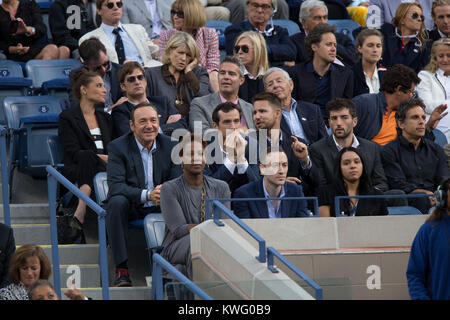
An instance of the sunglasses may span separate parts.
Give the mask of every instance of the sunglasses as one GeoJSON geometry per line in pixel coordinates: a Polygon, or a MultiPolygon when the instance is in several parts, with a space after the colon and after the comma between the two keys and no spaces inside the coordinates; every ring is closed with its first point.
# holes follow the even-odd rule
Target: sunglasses
{"type": "Polygon", "coordinates": [[[413,13],[411,16],[412,19],[416,20],[420,17],[423,22],[425,18],[424,15],[420,15],[417,13],[413,13]]]}
{"type": "Polygon", "coordinates": [[[244,53],[248,53],[249,51],[249,47],[246,45],[241,45],[243,46],[237,45],[234,48],[234,53],[237,54],[242,48],[242,50],[244,53]]]}
{"type": "Polygon", "coordinates": [[[123,4],[120,0],[119,2],[110,2],[106,4],[106,7],[109,9],[113,9],[115,4],[116,4],[117,8],[122,8],[123,4]]]}
{"type": "Polygon", "coordinates": [[[144,79],[144,75],[142,74],[141,74],[137,76],[131,76],[126,79],[127,82],[129,83],[133,83],[137,80],[136,79],[140,81],[142,81],[144,79]]]}
{"type": "Polygon", "coordinates": [[[99,71],[103,68],[105,68],[107,71],[109,68],[110,62],[109,60],[105,62],[105,63],[98,66],[94,69],[96,73],[97,72],[99,71]]]}
{"type": "Polygon", "coordinates": [[[170,11],[171,15],[172,16],[176,15],[180,18],[184,18],[184,12],[182,11],[178,11],[172,10],[170,11]]]}

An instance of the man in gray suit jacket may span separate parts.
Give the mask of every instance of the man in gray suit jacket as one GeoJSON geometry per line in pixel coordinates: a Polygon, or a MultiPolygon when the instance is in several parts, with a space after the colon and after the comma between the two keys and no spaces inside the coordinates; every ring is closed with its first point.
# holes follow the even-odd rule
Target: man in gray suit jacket
{"type": "Polygon", "coordinates": [[[149,37],[152,39],[158,38],[160,33],[164,30],[172,28],[170,11],[172,3],[176,0],[156,0],[152,1],[142,0],[124,0],[122,23],[127,24],[138,24],[144,27],[149,37]],[[156,13],[157,17],[155,18],[152,13],[156,13]]]}
{"type": "Polygon", "coordinates": [[[235,103],[242,112],[241,123],[241,127],[245,133],[250,129],[254,129],[253,118],[253,106],[238,97],[239,87],[244,83],[244,66],[238,58],[233,56],[226,56],[220,64],[218,77],[219,79],[219,92],[214,93],[193,99],[191,103],[189,115],[189,124],[191,132],[195,132],[195,127],[203,133],[208,129],[213,127],[212,114],[217,105],[226,102],[235,103]]]}

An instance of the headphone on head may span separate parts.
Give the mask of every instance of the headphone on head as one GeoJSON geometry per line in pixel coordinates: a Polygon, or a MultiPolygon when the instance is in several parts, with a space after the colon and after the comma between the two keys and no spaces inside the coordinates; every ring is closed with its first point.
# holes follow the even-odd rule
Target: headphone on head
{"type": "Polygon", "coordinates": [[[446,209],[447,205],[447,194],[448,188],[446,187],[447,183],[450,179],[448,178],[447,178],[440,184],[434,194],[435,195],[435,199],[436,207],[437,207],[441,209],[446,209]]]}

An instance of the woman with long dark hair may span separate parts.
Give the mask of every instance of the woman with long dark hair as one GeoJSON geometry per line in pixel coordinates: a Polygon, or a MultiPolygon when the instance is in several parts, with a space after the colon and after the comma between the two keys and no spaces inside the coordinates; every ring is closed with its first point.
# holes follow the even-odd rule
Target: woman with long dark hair
{"type": "MultiPolygon", "coordinates": [[[[382,195],[382,193],[373,187],[371,180],[366,171],[364,163],[364,159],[359,150],[353,147],[345,147],[339,153],[335,165],[336,176],[332,184],[324,186],[319,189],[319,216],[324,217],[335,216],[335,209],[334,202],[336,196],[373,195],[382,195]]],[[[384,199],[359,199],[354,198],[350,199],[340,199],[340,213],[346,215],[351,216],[388,215],[386,203],[384,199]]]]}

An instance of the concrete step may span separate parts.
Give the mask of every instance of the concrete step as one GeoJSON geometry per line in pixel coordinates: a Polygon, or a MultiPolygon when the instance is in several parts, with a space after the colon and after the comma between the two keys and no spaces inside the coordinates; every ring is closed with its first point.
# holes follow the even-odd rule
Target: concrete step
{"type": "Polygon", "coordinates": [[[51,243],[50,230],[50,224],[12,224],[16,245],[21,245],[31,243],[41,245],[46,245],[51,243]]]}
{"type": "MultiPolygon", "coordinates": [[[[110,295],[110,300],[151,300],[151,287],[134,287],[124,288],[114,287],[110,287],[109,291],[110,295]]],[[[94,300],[102,300],[102,293],[101,288],[80,288],[81,292],[87,297],[91,298],[94,300]]],[[[67,288],[63,288],[61,289],[63,300],[69,300],[64,296],[64,292],[67,291],[67,288]]]]}
{"type": "MultiPolygon", "coordinates": [[[[60,265],[91,265],[98,264],[99,248],[99,244],[84,244],[80,245],[59,245],[59,260],[60,265]]],[[[51,245],[42,245],[41,247],[43,248],[45,253],[52,263],[51,245]]]]}
{"type": "MultiPolygon", "coordinates": [[[[10,208],[11,224],[44,224],[49,223],[49,208],[48,203],[32,203],[30,204],[10,204],[10,208]]],[[[0,204],[0,221],[4,221],[3,205],[4,204],[0,204]]]]}
{"type": "MultiPolygon", "coordinates": [[[[100,270],[99,265],[95,264],[90,265],[86,265],[78,264],[79,269],[80,283],[79,287],[88,288],[96,287],[100,286],[100,270]]],[[[70,276],[74,275],[74,270],[69,269],[72,265],[60,265],[60,269],[61,285],[65,287],[70,285],[66,282],[70,276]]],[[[52,282],[54,277],[51,277],[52,282]]]]}

